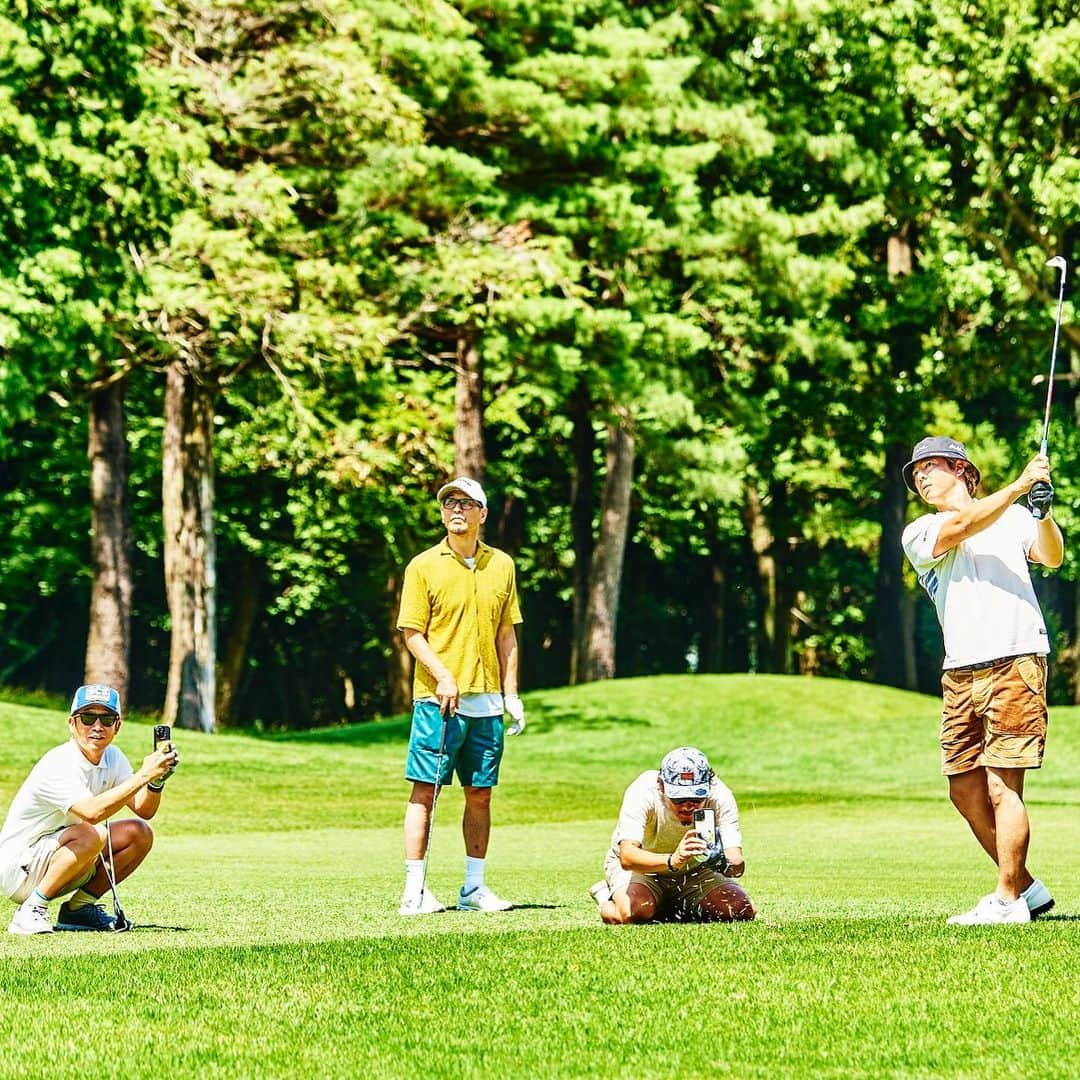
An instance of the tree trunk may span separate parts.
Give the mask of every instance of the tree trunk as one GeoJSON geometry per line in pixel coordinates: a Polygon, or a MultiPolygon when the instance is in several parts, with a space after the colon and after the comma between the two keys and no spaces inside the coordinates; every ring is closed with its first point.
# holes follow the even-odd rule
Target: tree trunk
{"type": "Polygon", "coordinates": [[[900,473],[910,449],[904,444],[893,442],[886,445],[885,466],[880,504],[881,535],[876,580],[876,664],[878,681],[887,685],[916,690],[913,620],[904,618],[905,588],[903,578],[904,555],[900,544],[906,518],[907,490],[900,473]]]}
{"type": "MultiPolygon", "coordinates": [[[[904,563],[901,539],[906,517],[907,489],[899,472],[907,459],[908,445],[902,440],[909,428],[910,418],[898,414],[896,397],[890,394],[885,403],[886,429],[893,437],[886,446],[885,467],[879,510],[881,533],[875,589],[876,626],[875,631],[876,674],[879,683],[917,690],[913,611],[905,612],[904,563]]],[[[920,349],[919,329],[909,321],[901,321],[889,329],[890,383],[917,367],[920,349]]],[[[907,221],[888,239],[886,250],[887,272],[899,295],[906,279],[911,277],[915,264],[911,224],[907,221]]]]}
{"type": "Polygon", "coordinates": [[[457,374],[456,381],[454,446],[456,475],[469,477],[483,483],[486,466],[483,436],[484,412],[482,364],[474,332],[459,338],[457,344],[457,374]]]}
{"type": "Polygon", "coordinates": [[[571,685],[579,683],[579,662],[586,633],[585,624],[589,593],[589,571],[592,561],[594,546],[593,521],[595,508],[594,487],[594,457],[596,442],[593,424],[593,405],[587,383],[581,379],[569,403],[573,427],[572,445],[574,465],[571,481],[570,503],[571,535],[574,555],[573,578],[572,639],[576,646],[571,649],[569,681],[571,685]]]}
{"type": "Polygon", "coordinates": [[[746,489],[746,501],[743,508],[743,518],[756,569],[755,593],[758,598],[758,608],[755,631],[751,643],[751,672],[760,668],[772,672],[777,622],[777,568],[773,554],[774,538],[765,517],[760,496],[750,484],[746,489]]]}
{"type": "Polygon", "coordinates": [[[216,715],[219,725],[225,727],[233,723],[236,697],[248,654],[252,632],[259,610],[259,582],[256,561],[244,551],[240,556],[240,561],[235,580],[230,578],[233,607],[218,673],[216,715]]]}
{"type": "Polygon", "coordinates": [[[726,636],[725,607],[726,577],[724,564],[717,537],[713,537],[710,543],[708,566],[709,579],[704,604],[704,622],[700,649],[698,670],[702,673],[719,673],[725,670],[726,655],[725,642],[726,636]]]}
{"type": "Polygon", "coordinates": [[[167,370],[163,451],[163,509],[165,581],[172,630],[167,689],[163,712],[165,723],[209,732],[215,730],[215,545],[213,529],[213,468],[212,453],[213,405],[210,390],[195,378],[183,362],[173,361],[167,370]]]}
{"type": "Polygon", "coordinates": [[[92,580],[88,637],[85,660],[85,680],[89,683],[103,683],[117,689],[126,708],[128,699],[131,634],[132,586],[130,522],[128,493],[129,463],[124,403],[126,384],[122,380],[92,394],[90,403],[88,455],[90,464],[91,509],[91,546],[92,580]]]}
{"type": "Polygon", "coordinates": [[[403,635],[396,625],[400,606],[402,583],[402,575],[395,570],[388,574],[385,591],[389,610],[388,638],[390,646],[387,674],[390,712],[394,715],[410,712],[412,705],[412,687],[413,657],[406,647],[403,635]]]}
{"type": "Polygon", "coordinates": [[[634,455],[634,439],[624,421],[609,424],[605,482],[601,507],[600,528],[591,563],[588,601],[578,667],[579,682],[613,678],[616,673],[616,628],[624,555],[628,531],[634,455]]]}

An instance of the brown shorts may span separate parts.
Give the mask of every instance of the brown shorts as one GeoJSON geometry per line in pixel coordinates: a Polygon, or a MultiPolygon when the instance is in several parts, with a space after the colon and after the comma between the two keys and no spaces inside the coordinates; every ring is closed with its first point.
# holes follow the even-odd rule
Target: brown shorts
{"type": "Polygon", "coordinates": [[[1043,759],[1047,727],[1046,682],[1047,665],[1045,657],[1029,654],[997,661],[986,668],[945,670],[942,675],[943,715],[941,732],[942,772],[947,776],[963,773],[981,766],[1031,769],[1040,767],[1043,759]]]}
{"type": "Polygon", "coordinates": [[[701,868],[682,874],[645,874],[623,869],[616,860],[609,860],[605,866],[605,876],[612,894],[621,889],[626,891],[632,883],[640,885],[648,890],[656,904],[658,915],[694,910],[709,893],[731,880],[711,869],[701,868]]]}

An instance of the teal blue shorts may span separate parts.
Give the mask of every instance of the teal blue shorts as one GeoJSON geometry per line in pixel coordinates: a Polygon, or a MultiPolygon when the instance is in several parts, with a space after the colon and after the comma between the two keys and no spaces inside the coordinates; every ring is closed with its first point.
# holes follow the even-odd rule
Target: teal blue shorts
{"type": "MultiPolygon", "coordinates": [[[[504,743],[502,716],[470,717],[455,715],[446,720],[446,735],[438,783],[443,786],[452,783],[452,773],[456,772],[460,783],[465,786],[494,788],[497,784],[504,743]]],[[[437,703],[418,701],[414,705],[405,776],[408,781],[436,784],[436,769],[442,737],[443,718],[437,703]]]]}

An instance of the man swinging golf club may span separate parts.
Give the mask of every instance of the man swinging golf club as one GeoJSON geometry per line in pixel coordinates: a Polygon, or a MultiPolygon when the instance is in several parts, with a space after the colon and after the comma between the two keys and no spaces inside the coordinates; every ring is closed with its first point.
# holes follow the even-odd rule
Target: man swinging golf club
{"type": "Polygon", "coordinates": [[[907,525],[902,537],[904,551],[934,604],[944,637],[942,749],[942,769],[949,782],[950,798],[998,869],[997,887],[968,912],[948,918],[949,923],[964,925],[1025,923],[1054,905],[1047,888],[1026,869],[1030,819],[1023,799],[1026,771],[1042,765],[1047,725],[1046,678],[1049,638],[1029,574],[1029,562],[1055,568],[1063,563],[1064,538],[1051,513],[1053,495],[1048,458],[1040,451],[1011,483],[980,499],[974,498],[981,476],[960,441],[933,435],[918,442],[902,473],[906,485],[935,509],[907,525]],[[1026,495],[1028,507],[1016,505],[1026,495]]]}
{"type": "Polygon", "coordinates": [[[68,721],[71,740],[47,752],[36,764],[14,798],[0,836],[0,889],[18,905],[8,928],[12,934],[29,935],[53,932],[46,906],[55,898],[69,896],[60,908],[56,928],[64,930],[108,931],[128,928],[127,920],[107,915],[99,900],[112,887],[115,906],[115,884],[135,871],[152,848],[153,834],[146,822],[157,813],[165,781],[179,763],[173,746],[152,751],[134,773],[125,755],[112,743],[122,724],[118,691],[98,683],[79,687],[74,696],[68,721]],[[110,823],[108,819],[126,806],[138,816],[110,823]]]}
{"type": "Polygon", "coordinates": [[[437,496],[447,534],[440,543],[412,559],[405,572],[398,625],[415,660],[414,705],[405,777],[413,783],[405,818],[406,882],[399,913],[408,916],[445,911],[427,885],[426,875],[432,823],[440,789],[456,771],[464,790],[465,879],[457,900],[459,910],[493,912],[511,908],[485,884],[484,871],[490,831],[490,803],[503,752],[503,714],[512,721],[505,734],[516,735],[525,727],[524,709],[517,694],[518,654],[515,626],[522,621],[517,598],[514,565],[509,556],[483,543],[478,537],[487,515],[486,495],[477,481],[462,476],[441,487],[437,496]]]}

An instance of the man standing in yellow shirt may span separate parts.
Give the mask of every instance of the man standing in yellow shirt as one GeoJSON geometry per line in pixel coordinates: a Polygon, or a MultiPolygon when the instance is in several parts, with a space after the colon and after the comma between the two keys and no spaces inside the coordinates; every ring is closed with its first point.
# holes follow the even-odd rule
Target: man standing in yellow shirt
{"type": "Polygon", "coordinates": [[[503,714],[512,721],[505,734],[518,735],[525,727],[524,709],[518,694],[518,650],[515,626],[522,621],[516,591],[514,564],[508,555],[483,543],[478,536],[488,513],[485,493],[477,481],[461,476],[440,488],[437,496],[447,534],[439,544],[416,556],[406,569],[397,625],[416,661],[413,688],[414,705],[405,777],[413,783],[405,818],[406,885],[399,912],[403,915],[427,914],[446,910],[426,886],[426,858],[436,790],[450,781],[455,770],[464,790],[463,832],[466,850],[465,880],[456,905],[460,910],[493,912],[513,906],[495,895],[484,882],[484,866],[490,834],[490,803],[503,751],[503,714]]]}

